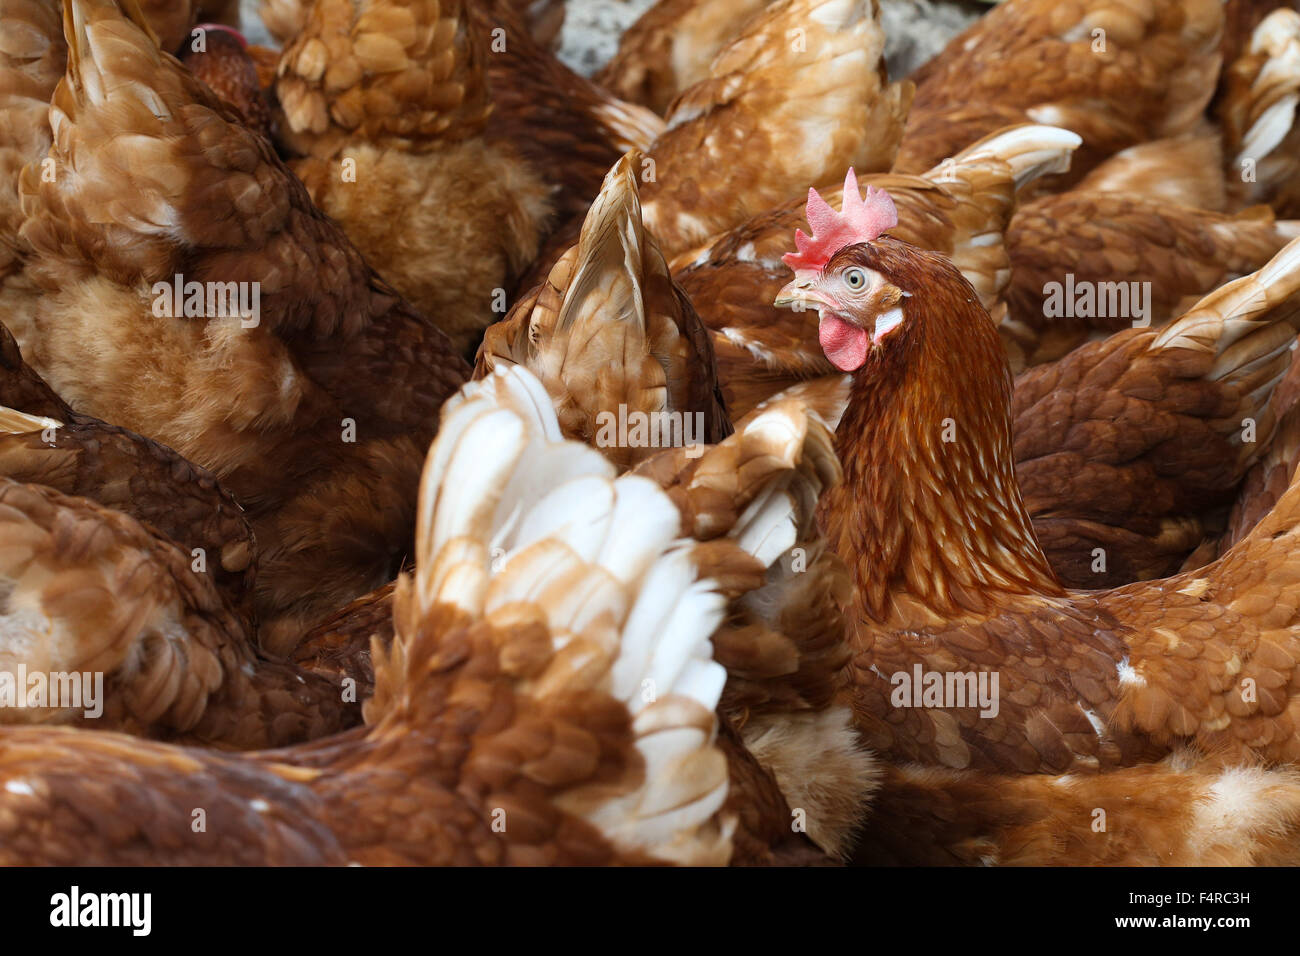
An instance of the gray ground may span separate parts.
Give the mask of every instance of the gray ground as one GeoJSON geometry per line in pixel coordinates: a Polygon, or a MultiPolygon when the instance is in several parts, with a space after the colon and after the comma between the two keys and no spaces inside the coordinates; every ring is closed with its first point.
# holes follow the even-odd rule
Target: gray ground
{"type": "MultiPolygon", "coordinates": [[[[948,40],[973,20],[983,8],[977,3],[948,0],[882,0],[882,20],[888,39],[886,55],[891,77],[903,76],[938,52],[948,40]]],[[[559,55],[570,67],[585,75],[593,73],[613,55],[622,32],[653,4],[656,0],[569,0],[559,55]]],[[[257,13],[258,0],[241,0],[243,31],[253,43],[270,43],[257,13]]]]}

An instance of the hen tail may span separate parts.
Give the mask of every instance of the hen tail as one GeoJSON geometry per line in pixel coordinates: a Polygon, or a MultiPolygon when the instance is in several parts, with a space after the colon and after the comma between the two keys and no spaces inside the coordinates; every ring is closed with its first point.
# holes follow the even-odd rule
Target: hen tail
{"type": "MultiPolygon", "coordinates": [[[[1292,345],[1300,326],[1300,239],[1293,239],[1259,271],[1231,282],[1209,294],[1181,318],[1164,328],[1151,342],[1149,349],[1189,349],[1213,354],[1214,362],[1204,377],[1212,381],[1234,381],[1245,403],[1238,411],[1262,408],[1290,366],[1292,345]]],[[[1243,458],[1254,454],[1254,450],[1242,447],[1243,458]]],[[[1268,421],[1270,433],[1274,422],[1268,421]]]]}
{"type": "Polygon", "coordinates": [[[724,437],[729,427],[716,387],[716,369],[708,335],[686,295],[674,285],[658,247],[642,224],[636,177],[640,156],[630,152],[610,171],[587,216],[578,244],[568,250],[553,268],[545,284],[519,303],[506,320],[489,328],[479,354],[477,372],[480,377],[506,363],[524,365],[540,378],[553,400],[564,434],[598,445],[618,466],[628,467],[666,445],[712,443],[724,437]]]}
{"type": "Polygon", "coordinates": [[[877,773],[873,759],[857,745],[848,710],[838,701],[850,652],[845,630],[851,587],[843,563],[826,549],[815,520],[817,504],[825,490],[840,479],[830,430],[797,400],[774,401],[748,415],[734,434],[693,462],[677,449],[643,463],[637,471],[662,485],[676,503],[685,527],[700,541],[694,557],[702,573],[721,583],[731,601],[725,622],[713,636],[715,658],[728,669],[728,681],[721,708],[759,764],[773,775],[792,811],[802,813],[810,837],[828,854],[846,854],[877,773]]]}
{"type": "Polygon", "coordinates": [[[955,227],[950,258],[974,286],[985,308],[994,312],[1010,277],[1010,262],[1003,237],[1015,208],[1015,193],[1040,176],[1069,170],[1071,156],[1082,142],[1078,134],[1052,126],[1020,125],[993,133],[927,172],[924,178],[938,185],[956,204],[948,214],[955,227]]]}
{"type": "MultiPolygon", "coordinates": [[[[1227,68],[1220,108],[1225,147],[1226,173],[1232,198],[1241,206],[1273,200],[1300,171],[1300,130],[1294,129],[1297,106],[1300,102],[1300,13],[1284,8],[1276,10],[1259,24],[1242,54],[1227,68]]],[[[1300,210],[1287,209],[1285,215],[1300,214],[1300,210]]]]}
{"type": "Polygon", "coordinates": [[[910,82],[888,84],[883,65],[884,35],[877,20],[876,0],[781,0],[747,24],[744,32],[721,51],[711,65],[709,77],[682,93],[668,116],[668,129],[650,149],[657,176],[644,187],[647,224],[670,256],[738,224],[754,214],[805,194],[808,185],[840,180],[846,167],[854,166],[860,174],[890,169],[913,92],[910,82]]]}
{"type": "Polygon", "coordinates": [[[447,701],[428,690],[468,643],[491,642],[495,661],[480,677],[501,730],[488,735],[468,758],[461,779],[481,778],[505,813],[507,841],[527,841],[528,831],[558,812],[583,821],[623,853],[666,862],[720,864],[728,860],[733,823],[719,814],[728,789],[726,762],[715,741],[717,704],[726,674],[711,658],[709,636],[722,618],[725,601],[710,582],[701,580],[682,541],[676,511],[667,495],[644,477],[615,477],[614,467],[595,449],[563,439],[548,394],[533,374],[515,366],[468,385],[445,406],[439,436],[430,450],[421,481],[414,576],[401,579],[393,607],[397,635],[387,656],[376,647],[376,689],[366,715],[372,721],[399,720],[428,708],[433,722],[447,701]],[[546,794],[546,807],[534,799],[539,790],[546,794]]]}

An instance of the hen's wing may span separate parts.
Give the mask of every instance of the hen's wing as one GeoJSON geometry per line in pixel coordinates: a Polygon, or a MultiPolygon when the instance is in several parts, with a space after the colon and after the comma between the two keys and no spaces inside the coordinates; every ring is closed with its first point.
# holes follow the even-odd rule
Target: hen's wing
{"type": "Polygon", "coordinates": [[[238,615],[245,633],[255,634],[253,599],[256,565],[256,547],[251,530],[238,503],[220,487],[212,474],[186,461],[170,449],[148,439],[85,417],[75,416],[61,422],[4,409],[0,422],[0,474],[17,482],[45,485],[68,495],[81,496],[128,515],[175,543],[201,573],[209,574],[222,596],[238,615]]]}
{"type": "Polygon", "coordinates": [[[1300,234],[1300,221],[1275,222],[1269,214],[1233,217],[1137,194],[1077,188],[1065,194],[1040,197],[1019,207],[1005,235],[1012,266],[1011,282],[1006,291],[1007,316],[998,326],[1014,372],[1060,358],[1084,343],[1140,322],[1158,328],[1179,315],[1189,302],[1219,287],[1225,282],[1259,269],[1289,241],[1300,234]],[[1095,303],[1076,305],[1083,291],[1099,290],[1095,303]]]}
{"type": "Polygon", "coordinates": [[[1205,534],[1204,516],[1211,508],[1227,506],[1247,470],[1269,447],[1276,420],[1269,400],[1291,363],[1291,347],[1300,324],[1300,243],[1297,239],[1256,274],[1239,279],[1206,297],[1197,307],[1163,330],[1131,329],[1081,347],[1058,362],[1030,370],[1017,379],[1012,406],[1017,477],[1038,538],[1062,582],[1072,587],[1097,588],[1171,574],[1205,534]]]}
{"type": "Polygon", "coordinates": [[[1230,194],[1238,206],[1268,201],[1280,215],[1300,217],[1300,131],[1295,122],[1297,106],[1300,102],[1300,12],[1285,8],[1275,10],[1256,27],[1240,56],[1226,64],[1217,111],[1223,131],[1225,157],[1230,194]]]}

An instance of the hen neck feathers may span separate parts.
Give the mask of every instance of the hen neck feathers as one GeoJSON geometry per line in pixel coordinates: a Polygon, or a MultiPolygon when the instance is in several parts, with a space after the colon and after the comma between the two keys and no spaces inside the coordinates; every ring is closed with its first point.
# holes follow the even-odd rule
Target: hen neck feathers
{"type": "Polygon", "coordinates": [[[854,569],[864,610],[878,622],[947,618],[964,613],[988,614],[1000,594],[1064,594],[1038,543],[1016,482],[1011,436],[1011,379],[997,331],[963,278],[942,258],[907,247],[912,256],[894,265],[891,280],[909,292],[903,325],[874,349],[854,379],[849,404],[837,433],[837,450],[844,465],[844,481],[823,504],[823,520],[835,549],[854,569]]]}

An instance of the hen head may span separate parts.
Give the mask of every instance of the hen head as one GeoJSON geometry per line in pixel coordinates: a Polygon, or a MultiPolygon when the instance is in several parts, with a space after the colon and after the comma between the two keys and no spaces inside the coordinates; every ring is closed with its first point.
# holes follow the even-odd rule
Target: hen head
{"type": "Polygon", "coordinates": [[[969,356],[973,342],[987,347],[994,371],[1003,364],[995,330],[968,282],[948,259],[885,235],[898,221],[894,203],[886,192],[868,187],[865,198],[860,195],[854,170],[850,169],[844,185],[843,211],[837,211],[811,188],[805,213],[814,233],[811,237],[797,229],[795,239],[797,250],[782,257],[796,275],[778,294],[775,305],[818,310],[820,344],[829,361],[842,372],[857,372],[869,363],[906,365],[919,350],[969,356]]]}

